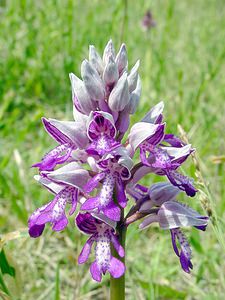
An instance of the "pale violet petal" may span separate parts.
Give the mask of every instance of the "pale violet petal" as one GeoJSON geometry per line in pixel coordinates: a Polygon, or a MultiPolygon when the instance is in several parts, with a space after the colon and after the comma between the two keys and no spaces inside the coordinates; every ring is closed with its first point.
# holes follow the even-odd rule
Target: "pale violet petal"
{"type": "Polygon", "coordinates": [[[85,131],[84,125],[83,123],[71,121],[59,121],[55,119],[49,119],[43,118],[43,123],[45,127],[48,132],[53,138],[57,140],[57,136],[61,136],[60,135],[64,136],[67,140],[65,140],[68,144],[69,142],[82,149],[86,147],[88,143],[88,138],[85,131]],[[81,128],[84,129],[84,130],[81,130],[81,128]]]}
{"type": "Polygon", "coordinates": [[[158,213],[160,227],[164,229],[171,229],[180,227],[195,226],[206,226],[208,222],[207,218],[202,216],[197,212],[185,206],[178,202],[172,201],[168,201],[163,204],[158,213]]]}
{"type": "Polygon", "coordinates": [[[162,113],[164,108],[164,104],[162,100],[161,102],[160,102],[153,107],[145,116],[141,121],[144,122],[151,123],[155,123],[158,118],[162,113]]]}
{"type": "Polygon", "coordinates": [[[72,162],[54,171],[50,172],[43,172],[47,177],[48,178],[53,180],[56,182],[62,183],[66,184],[71,185],[80,189],[84,188],[83,187],[89,179],[90,177],[88,171],[82,168],[79,164],[75,162],[72,162]]]}
{"type": "Polygon", "coordinates": [[[131,129],[128,138],[129,138],[129,142],[133,149],[136,150],[139,145],[147,139],[151,137],[156,133],[158,129],[161,125],[148,123],[144,122],[139,122],[135,124],[134,124],[131,129]]]}
{"type": "Polygon", "coordinates": [[[58,194],[63,188],[64,190],[64,186],[51,181],[52,180],[50,180],[45,177],[43,177],[39,175],[35,175],[34,178],[37,181],[47,188],[48,190],[54,194],[58,194]]]}

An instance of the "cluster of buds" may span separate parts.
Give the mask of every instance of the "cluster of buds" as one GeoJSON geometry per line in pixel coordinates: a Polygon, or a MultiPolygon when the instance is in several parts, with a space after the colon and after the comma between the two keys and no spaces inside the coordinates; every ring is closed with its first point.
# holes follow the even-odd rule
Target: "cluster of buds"
{"type": "Polygon", "coordinates": [[[179,259],[184,272],[189,272],[192,267],[190,247],[180,227],[193,226],[198,229],[205,230],[209,218],[200,215],[195,211],[176,200],[176,196],[182,191],[192,198],[197,192],[191,180],[178,171],[180,166],[194,150],[191,146],[184,143],[177,137],[172,134],[165,133],[166,125],[163,121],[163,101],[156,105],[137,123],[132,126],[126,141],[124,136],[129,127],[130,115],[135,113],[141,95],[141,82],[138,74],[139,60],[133,67],[129,73],[126,48],[124,43],[116,56],[111,39],[104,49],[103,58],[99,55],[94,46],[90,46],[89,59],[82,62],[81,69],[82,80],[70,73],[72,88],[73,112],[75,121],[60,121],[53,119],[42,119],[45,130],[58,144],[55,148],[46,154],[39,163],[33,165],[39,169],[39,175],[34,176],[36,180],[49,190],[54,196],[53,200],[35,211],[28,220],[29,232],[30,236],[35,238],[41,235],[47,222],[51,224],[54,231],[62,231],[68,224],[68,217],[72,215],[79,209],[75,219],[75,225],[83,233],[90,235],[79,256],[77,263],[81,264],[87,261],[91,252],[92,245],[95,244],[95,259],[90,268],[92,278],[97,281],[101,281],[102,275],[108,271],[112,277],[117,278],[123,275],[125,271],[125,264],[119,259],[112,256],[111,250],[113,246],[121,258],[125,255],[118,233],[118,226],[128,226],[143,217],[140,228],[146,228],[155,221],[162,229],[170,230],[174,250],[179,259]],[[139,184],[140,179],[150,173],[169,179],[153,184],[149,187],[139,184]],[[124,213],[128,200],[133,201],[133,205],[124,218],[124,213]],[[135,163],[134,156],[136,152],[140,153],[140,160],[135,163]],[[67,214],[66,206],[71,207],[67,214]]]}

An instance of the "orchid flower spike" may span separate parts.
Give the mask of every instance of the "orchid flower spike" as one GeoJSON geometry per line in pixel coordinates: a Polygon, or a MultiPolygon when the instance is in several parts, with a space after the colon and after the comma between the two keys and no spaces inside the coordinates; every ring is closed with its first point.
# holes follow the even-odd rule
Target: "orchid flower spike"
{"type": "Polygon", "coordinates": [[[94,280],[100,282],[102,278],[107,272],[114,278],[118,278],[124,275],[126,268],[123,258],[125,254],[124,246],[121,242],[121,232],[137,220],[144,218],[141,223],[140,228],[147,228],[155,221],[163,230],[170,230],[174,250],[179,259],[184,272],[189,272],[192,268],[190,247],[180,228],[190,226],[204,231],[208,223],[208,217],[202,216],[187,206],[177,202],[176,197],[183,192],[188,196],[193,197],[197,191],[192,180],[182,174],[179,169],[194,150],[191,145],[186,144],[172,133],[167,133],[163,115],[164,103],[160,102],[151,108],[145,116],[128,130],[130,123],[130,116],[134,114],[138,106],[141,94],[141,81],[138,73],[140,61],[128,68],[128,59],[126,45],[122,44],[117,54],[111,39],[106,45],[102,58],[92,44],[89,49],[89,59],[82,62],[80,76],[70,73],[73,113],[74,121],[61,121],[49,118],[42,118],[43,125],[47,133],[56,143],[55,148],[51,150],[37,163],[32,166],[38,168],[39,174],[34,177],[40,184],[53,194],[53,199],[33,212],[28,221],[29,233],[31,237],[36,238],[40,236],[49,223],[54,231],[62,231],[68,226],[70,218],[77,212],[75,220],[76,227],[83,233],[89,236],[78,258],[78,263],[83,265],[88,259],[94,244],[94,260],[91,264],[90,269],[91,275],[94,280]],[[157,175],[161,179],[149,186],[140,185],[140,180],[147,174],[157,175]],[[119,254],[116,258],[112,251],[113,248],[119,254]],[[133,206],[127,205],[128,201],[133,201],[133,206]],[[123,213],[131,207],[126,215],[123,213]],[[176,242],[180,244],[179,250],[176,242]]]}

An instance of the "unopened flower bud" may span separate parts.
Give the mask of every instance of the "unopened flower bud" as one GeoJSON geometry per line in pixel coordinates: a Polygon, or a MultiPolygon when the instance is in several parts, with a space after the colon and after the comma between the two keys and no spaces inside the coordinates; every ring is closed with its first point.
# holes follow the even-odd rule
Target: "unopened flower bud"
{"type": "Polygon", "coordinates": [[[128,82],[129,90],[131,92],[136,89],[138,78],[138,70],[140,63],[140,61],[138,60],[131,70],[131,71],[127,78],[128,82]]]}
{"type": "Polygon", "coordinates": [[[116,60],[115,60],[118,67],[119,74],[122,74],[124,70],[125,72],[127,69],[128,63],[127,52],[125,44],[122,44],[120,49],[116,57],[116,60]]]}
{"type": "Polygon", "coordinates": [[[114,46],[111,39],[110,39],[106,46],[104,50],[103,57],[103,63],[106,65],[108,63],[109,57],[113,57],[114,60],[115,58],[115,51],[114,46]]]}
{"type": "Polygon", "coordinates": [[[81,69],[81,75],[88,92],[91,98],[92,99],[97,101],[103,99],[105,94],[104,91],[104,86],[102,80],[99,75],[98,73],[87,60],[85,60],[82,62],[81,69]]]}
{"type": "Polygon", "coordinates": [[[139,101],[141,94],[141,81],[139,77],[138,75],[138,77],[137,84],[135,89],[130,95],[130,100],[126,107],[126,111],[130,113],[128,114],[134,114],[136,111],[137,107],[139,103],[139,101]]]}
{"type": "Polygon", "coordinates": [[[108,60],[108,62],[105,67],[103,74],[103,79],[106,85],[110,86],[117,82],[117,81],[119,77],[119,72],[116,64],[112,56],[110,56],[108,60]]]}
{"type": "Polygon", "coordinates": [[[97,71],[100,74],[102,74],[103,70],[103,63],[102,59],[98,53],[93,45],[90,45],[89,50],[89,60],[92,65],[97,71]]]}
{"type": "Polygon", "coordinates": [[[108,103],[110,108],[114,111],[122,111],[129,101],[129,94],[127,78],[127,74],[125,73],[123,73],[123,74],[119,79],[117,83],[113,89],[109,97],[108,103]]]}
{"type": "Polygon", "coordinates": [[[94,109],[96,109],[96,103],[93,101],[92,100],[82,80],[80,80],[77,76],[72,73],[70,73],[69,76],[71,81],[72,89],[72,93],[73,101],[77,100],[80,109],[81,109],[82,112],[88,115],[94,109]]]}

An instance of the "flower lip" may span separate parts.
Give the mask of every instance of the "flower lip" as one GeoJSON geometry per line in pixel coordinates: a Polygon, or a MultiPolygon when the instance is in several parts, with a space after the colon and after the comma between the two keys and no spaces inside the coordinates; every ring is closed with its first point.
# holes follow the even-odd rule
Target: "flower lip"
{"type": "Polygon", "coordinates": [[[28,222],[29,232],[30,236],[34,238],[39,237],[42,233],[45,227],[46,223],[52,223],[52,230],[57,231],[64,230],[68,223],[68,220],[65,213],[65,208],[68,202],[72,205],[69,214],[69,215],[73,214],[76,209],[78,198],[78,193],[76,188],[68,186],[65,186],[55,197],[52,201],[37,209],[29,218],[28,222]]]}
{"type": "Polygon", "coordinates": [[[171,229],[171,234],[172,244],[175,254],[179,257],[181,266],[182,268],[186,273],[190,273],[190,269],[194,268],[191,262],[191,249],[187,240],[185,236],[180,229],[181,228],[177,228],[175,229],[171,229]],[[180,246],[180,251],[177,246],[176,240],[179,242],[180,246]]]}

